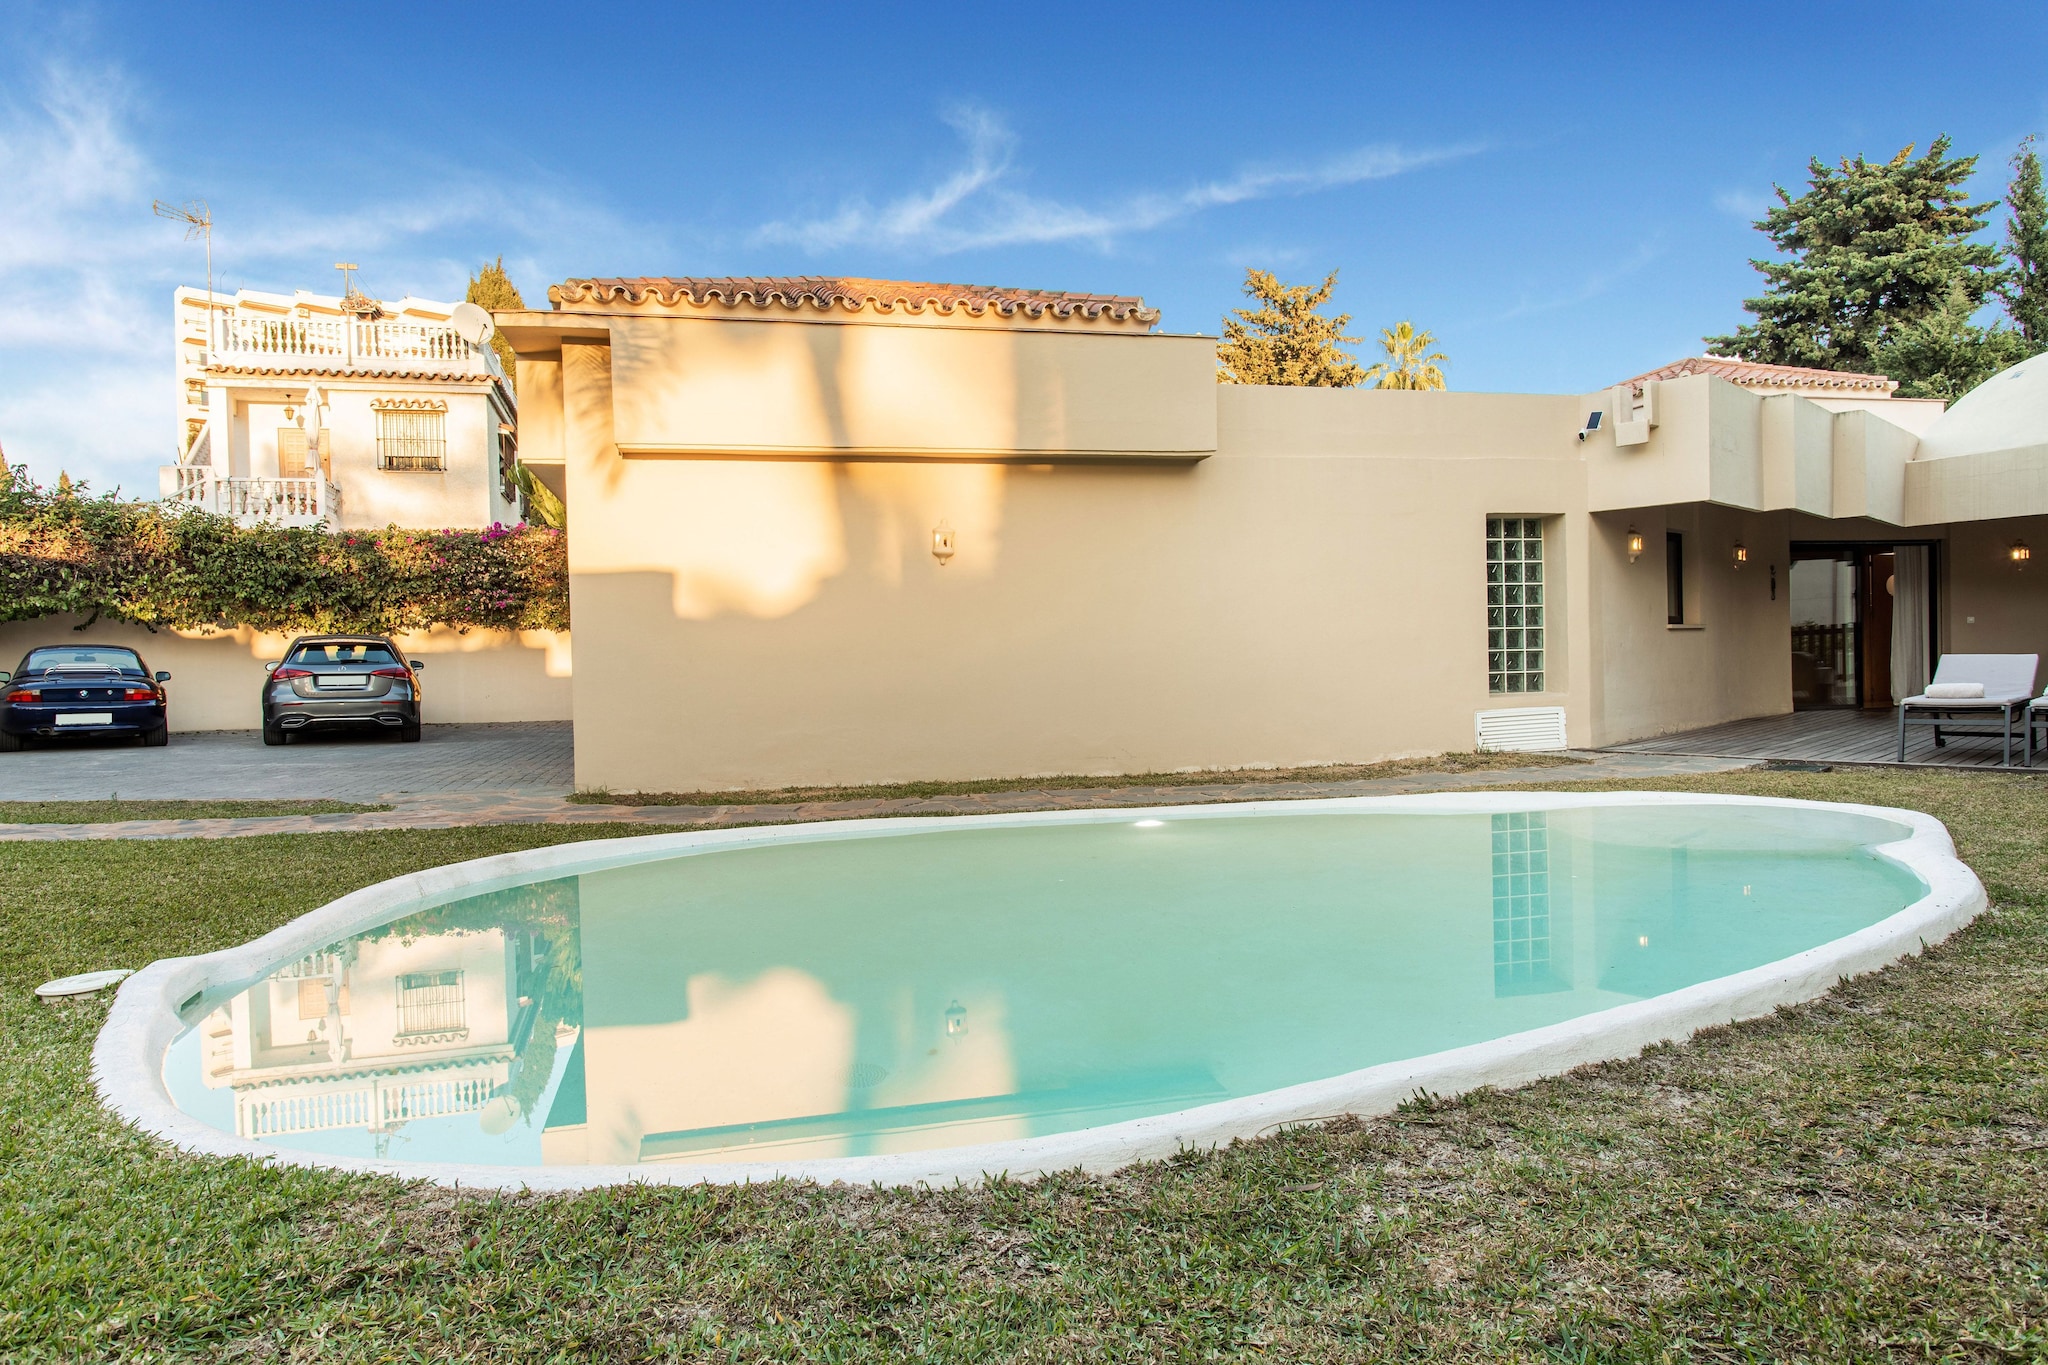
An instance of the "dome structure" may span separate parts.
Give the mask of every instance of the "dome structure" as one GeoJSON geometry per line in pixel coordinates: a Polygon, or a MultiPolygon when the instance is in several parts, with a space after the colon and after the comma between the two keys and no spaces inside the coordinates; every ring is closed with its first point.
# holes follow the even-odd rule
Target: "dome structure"
{"type": "Polygon", "coordinates": [[[2034,356],[1995,375],[1958,399],[1922,436],[1916,459],[1925,460],[1987,454],[2034,454],[2048,464],[2048,353],[2034,356]]]}

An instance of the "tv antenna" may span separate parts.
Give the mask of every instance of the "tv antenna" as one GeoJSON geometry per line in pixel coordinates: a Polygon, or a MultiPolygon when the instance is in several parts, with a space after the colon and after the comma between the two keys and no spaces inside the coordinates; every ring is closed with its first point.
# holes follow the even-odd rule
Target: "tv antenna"
{"type": "Polygon", "coordinates": [[[347,298],[353,295],[355,291],[350,273],[360,270],[359,264],[348,262],[336,262],[333,267],[344,274],[344,286],[343,297],[347,298]]]}
{"type": "Polygon", "coordinates": [[[208,203],[202,199],[190,200],[179,206],[157,198],[152,205],[153,213],[159,218],[186,223],[185,241],[203,237],[206,246],[209,329],[212,325],[213,299],[212,243],[213,223],[208,203]]]}

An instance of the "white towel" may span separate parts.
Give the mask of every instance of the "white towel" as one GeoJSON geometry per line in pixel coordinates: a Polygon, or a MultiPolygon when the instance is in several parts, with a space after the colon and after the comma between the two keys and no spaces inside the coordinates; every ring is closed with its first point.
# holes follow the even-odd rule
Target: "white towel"
{"type": "Polygon", "coordinates": [[[1933,683],[1927,687],[1924,695],[1930,699],[1982,699],[1986,693],[1982,683],[1933,683]]]}

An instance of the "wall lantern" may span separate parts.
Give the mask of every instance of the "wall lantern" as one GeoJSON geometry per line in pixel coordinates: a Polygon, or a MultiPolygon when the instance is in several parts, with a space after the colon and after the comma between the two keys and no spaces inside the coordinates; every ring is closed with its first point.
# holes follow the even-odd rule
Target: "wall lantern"
{"type": "Polygon", "coordinates": [[[946,1035],[950,1037],[958,1037],[967,1034],[967,1012],[958,1000],[954,999],[944,1013],[946,1035]]]}
{"type": "Polygon", "coordinates": [[[932,531],[932,554],[943,566],[955,555],[955,533],[949,524],[942,522],[932,531]]]}
{"type": "Polygon", "coordinates": [[[1634,563],[1644,551],[1644,538],[1632,524],[1628,531],[1626,543],[1627,554],[1630,562],[1634,563]]]}
{"type": "Polygon", "coordinates": [[[2023,567],[2031,557],[2031,550],[2023,540],[2016,540],[2009,549],[2009,557],[2015,565],[2023,567]]]}
{"type": "Polygon", "coordinates": [[[1734,544],[1732,554],[1732,563],[1734,568],[1739,570],[1745,566],[1748,561],[1748,552],[1743,542],[1739,541],[1734,544]]]}

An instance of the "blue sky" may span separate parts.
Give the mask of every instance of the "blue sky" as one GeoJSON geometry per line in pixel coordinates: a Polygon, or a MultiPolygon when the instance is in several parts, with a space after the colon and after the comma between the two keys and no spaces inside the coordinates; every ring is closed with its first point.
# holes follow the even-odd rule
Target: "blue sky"
{"type": "Polygon", "coordinates": [[[49,5],[0,6],[0,448],[45,481],[59,470],[153,494],[156,465],[174,458],[169,291],[204,279],[201,250],[148,211],[152,197],[209,199],[217,221],[216,274],[226,287],[334,289],[334,260],[357,260],[372,294],[456,297],[476,263],[501,254],[531,303],[555,280],[583,274],[850,274],[1142,294],[1174,331],[1215,332],[1249,265],[1301,280],[1342,268],[1337,302],[1364,336],[1405,317],[1437,333],[1457,389],[1582,392],[1700,349],[1700,337],[1738,324],[1764,241],[1750,226],[1775,182],[1797,184],[1809,156],[1885,155],[1943,132],[1984,159],[1983,197],[1996,197],[2017,140],[2048,129],[2048,7],[2032,3],[1599,6],[930,5],[49,5]]]}

